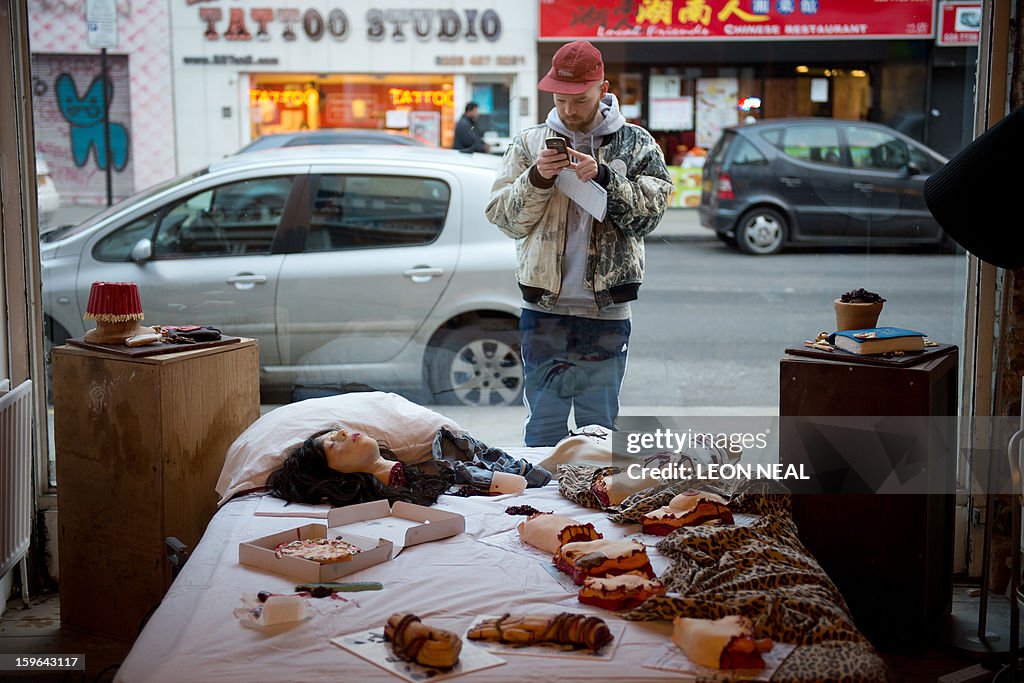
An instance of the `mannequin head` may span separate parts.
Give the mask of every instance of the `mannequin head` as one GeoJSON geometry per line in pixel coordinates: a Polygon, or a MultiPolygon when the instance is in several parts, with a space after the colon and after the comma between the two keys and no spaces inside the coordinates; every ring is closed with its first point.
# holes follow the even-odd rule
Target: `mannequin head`
{"type": "Polygon", "coordinates": [[[337,507],[383,499],[391,502],[404,501],[422,505],[432,505],[452,483],[447,477],[421,473],[417,468],[411,467],[405,469],[406,485],[398,487],[387,486],[374,472],[379,472],[382,465],[389,469],[398,460],[387,446],[364,434],[354,439],[354,433],[334,427],[315,433],[290,451],[282,464],[268,476],[267,485],[275,495],[291,502],[313,504],[327,503],[337,507]]]}

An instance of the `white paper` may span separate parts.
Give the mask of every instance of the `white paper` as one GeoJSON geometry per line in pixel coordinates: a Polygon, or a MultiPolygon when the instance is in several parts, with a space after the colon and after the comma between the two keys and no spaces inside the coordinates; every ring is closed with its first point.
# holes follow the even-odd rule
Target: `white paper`
{"type": "Polygon", "coordinates": [[[813,78],[811,81],[810,100],[813,102],[827,102],[829,98],[829,81],[825,78],[813,78]]]}
{"type": "Polygon", "coordinates": [[[761,655],[766,665],[764,669],[740,669],[726,670],[709,668],[695,663],[688,659],[683,651],[670,642],[665,647],[663,651],[650,661],[642,665],[645,668],[671,671],[686,674],[676,680],[718,680],[741,681],[769,681],[782,663],[792,652],[796,646],[791,644],[775,643],[770,651],[761,655]]]}
{"type": "Polygon", "coordinates": [[[414,682],[427,680],[436,681],[504,664],[507,662],[464,641],[458,662],[450,669],[445,670],[428,667],[401,659],[395,655],[390,644],[384,639],[382,627],[334,638],[330,642],[407,681],[414,682]]]}
{"type": "Polygon", "coordinates": [[[258,503],[254,515],[258,516],[281,517],[293,517],[326,519],[331,508],[329,504],[314,505],[297,503],[291,503],[271,495],[263,495],[258,503]]]}
{"type": "Polygon", "coordinates": [[[575,171],[564,167],[556,178],[555,183],[556,187],[598,221],[603,221],[607,211],[607,194],[605,189],[594,180],[584,182],[580,180],[575,171]]]}

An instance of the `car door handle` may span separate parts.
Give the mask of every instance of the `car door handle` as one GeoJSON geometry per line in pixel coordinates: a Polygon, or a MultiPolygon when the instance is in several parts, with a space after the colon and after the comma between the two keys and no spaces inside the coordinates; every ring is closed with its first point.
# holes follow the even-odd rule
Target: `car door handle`
{"type": "Polygon", "coordinates": [[[802,184],[802,180],[797,177],[782,176],[778,179],[785,185],[792,188],[800,186],[802,184]]]}
{"type": "Polygon", "coordinates": [[[267,281],[267,276],[248,273],[241,273],[227,278],[226,282],[240,290],[246,290],[251,289],[258,284],[265,284],[267,281]]]}
{"type": "Polygon", "coordinates": [[[872,183],[853,182],[854,188],[862,192],[868,193],[873,192],[874,186],[872,183]]]}
{"type": "Polygon", "coordinates": [[[414,282],[421,283],[428,282],[435,277],[441,276],[444,272],[442,268],[422,266],[419,266],[403,271],[403,276],[409,278],[414,282]]]}

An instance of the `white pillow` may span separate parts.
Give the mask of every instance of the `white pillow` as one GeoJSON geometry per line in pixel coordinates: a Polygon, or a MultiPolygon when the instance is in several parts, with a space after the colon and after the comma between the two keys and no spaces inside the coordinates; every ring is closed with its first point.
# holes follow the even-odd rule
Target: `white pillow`
{"type": "Polygon", "coordinates": [[[220,506],[238,492],[266,485],[268,475],[284,461],[286,451],[299,444],[312,434],[336,424],[350,430],[359,431],[386,443],[402,462],[414,462],[418,457],[429,456],[436,429],[444,425],[456,430],[461,429],[455,421],[395,394],[379,392],[356,392],[347,394],[307,400],[281,406],[262,416],[241,434],[228,449],[216,489],[221,496],[220,506]]]}

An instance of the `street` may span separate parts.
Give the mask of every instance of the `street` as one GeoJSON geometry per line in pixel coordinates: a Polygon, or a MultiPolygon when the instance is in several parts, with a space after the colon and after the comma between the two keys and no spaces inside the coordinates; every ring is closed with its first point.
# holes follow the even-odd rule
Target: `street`
{"type": "Polygon", "coordinates": [[[708,232],[706,238],[696,234],[647,241],[647,276],[638,301],[633,304],[633,327],[627,373],[621,396],[622,407],[690,408],[736,408],[745,406],[778,408],[778,361],[785,348],[815,337],[819,331],[834,331],[833,300],[846,291],[862,287],[880,294],[887,300],[878,324],[922,331],[932,340],[958,344],[962,333],[966,259],[961,255],[887,251],[881,252],[815,250],[752,258],[726,246],[708,232]]]}

